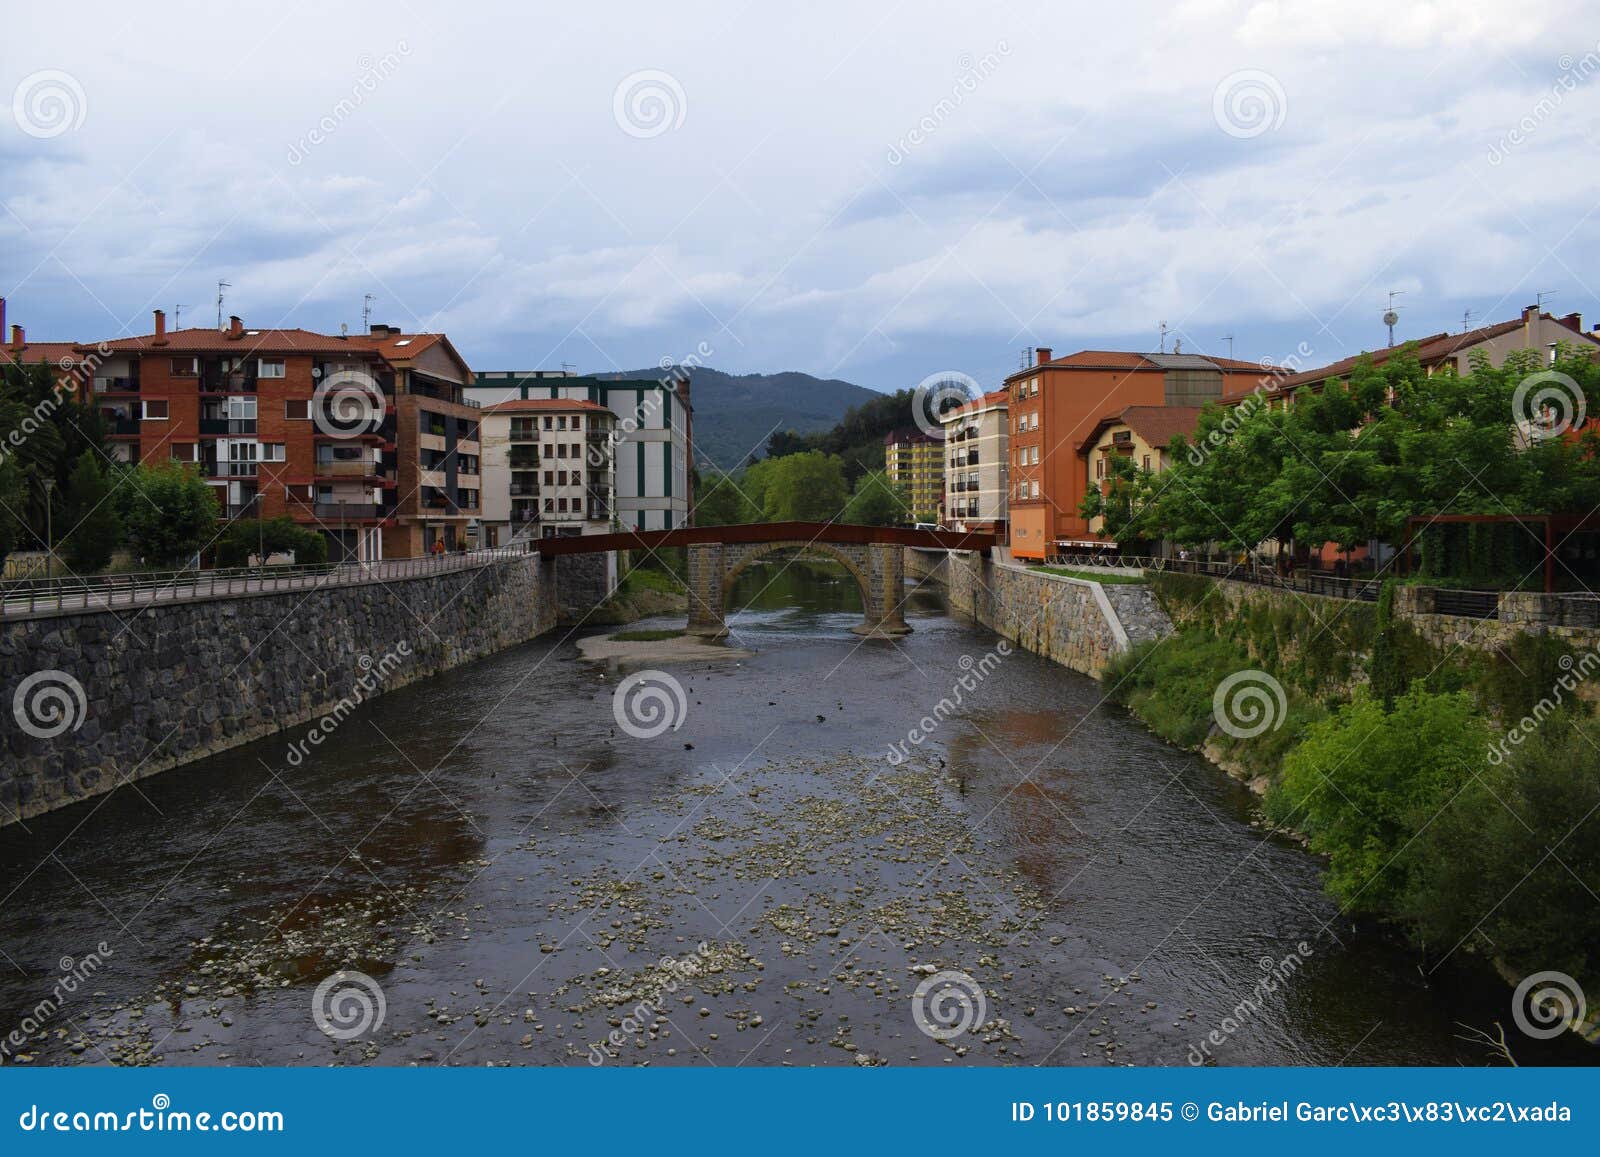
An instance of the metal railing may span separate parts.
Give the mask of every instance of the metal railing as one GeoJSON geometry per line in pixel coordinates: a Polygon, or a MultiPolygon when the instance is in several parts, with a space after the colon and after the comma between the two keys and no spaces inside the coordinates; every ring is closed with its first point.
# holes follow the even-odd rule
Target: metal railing
{"type": "Polygon", "coordinates": [[[77,577],[32,578],[0,582],[0,618],[16,618],[37,613],[74,610],[95,611],[163,602],[174,602],[423,577],[526,558],[530,552],[524,545],[393,560],[201,570],[149,571],[82,579],[77,577]]]}
{"type": "Polygon", "coordinates": [[[1336,575],[1332,572],[1300,570],[1286,575],[1265,564],[1219,562],[1109,553],[1052,555],[1047,560],[1047,564],[1085,569],[1102,568],[1139,569],[1188,574],[1249,583],[1302,593],[1372,602],[1377,600],[1383,581],[1336,575]]]}

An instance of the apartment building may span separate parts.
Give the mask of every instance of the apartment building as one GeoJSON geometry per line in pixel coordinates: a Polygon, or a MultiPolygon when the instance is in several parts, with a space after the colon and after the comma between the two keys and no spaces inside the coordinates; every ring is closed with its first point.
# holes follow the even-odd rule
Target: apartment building
{"type": "Polygon", "coordinates": [[[585,400],[545,399],[513,399],[484,407],[481,422],[483,454],[483,510],[487,543],[498,546],[517,538],[611,532],[615,513],[615,415],[604,406],[585,400]]]}
{"type": "Polygon", "coordinates": [[[912,428],[892,431],[884,437],[885,475],[906,493],[909,506],[909,518],[915,522],[938,523],[944,496],[944,445],[941,439],[912,428]]]}
{"type": "Polygon", "coordinates": [[[1103,415],[1131,405],[1196,407],[1231,392],[1242,392],[1262,379],[1263,368],[1253,363],[1193,355],[1084,350],[1056,360],[1050,348],[1038,348],[1034,364],[1006,378],[1010,430],[1009,521],[1011,551],[1016,557],[1041,560],[1062,550],[1094,545],[1088,524],[1078,510],[1089,485],[1077,450],[1103,415]]]}
{"type": "Polygon", "coordinates": [[[614,517],[621,528],[655,530],[692,525],[693,414],[688,370],[678,367],[658,378],[613,379],[574,375],[563,371],[493,371],[478,373],[468,395],[486,406],[508,401],[545,399],[589,402],[608,409],[615,417],[614,517]]]}
{"type": "Polygon", "coordinates": [[[448,550],[467,542],[467,529],[479,516],[477,407],[461,397],[472,372],[442,334],[405,334],[390,326],[373,326],[370,334],[331,336],[301,329],[250,329],[235,315],[225,329],[196,328],[167,331],[164,311],[156,310],[152,334],[77,347],[86,367],[83,397],[103,415],[114,459],[128,463],[174,460],[194,466],[216,490],[223,518],[288,516],[329,536],[330,557],[363,560],[420,555],[439,543],[448,550]]]}
{"type": "Polygon", "coordinates": [[[1005,390],[996,390],[942,415],[946,459],[943,522],[953,530],[1005,534],[1009,489],[1009,426],[1007,418],[1009,396],[1005,390]]]}
{"type": "MultiPolygon", "coordinates": [[[[1517,318],[1453,334],[1440,332],[1416,340],[1411,353],[1429,375],[1440,372],[1469,373],[1474,353],[1486,355],[1492,365],[1499,365],[1514,350],[1537,350],[1545,361],[1553,361],[1559,345],[1566,344],[1600,355],[1600,326],[1585,332],[1579,312],[1557,318],[1535,305],[1528,305],[1517,318]]],[[[1329,381],[1346,378],[1362,358],[1370,358],[1374,365],[1381,365],[1404,346],[1364,352],[1319,368],[1267,380],[1264,395],[1272,406],[1291,404],[1294,394],[1302,390],[1320,391],[1329,381]]],[[[1237,404],[1254,391],[1255,382],[1248,388],[1231,392],[1222,399],[1224,404],[1237,404]]]]}
{"type": "MultiPolygon", "coordinates": [[[[1113,473],[1113,459],[1127,460],[1146,471],[1159,474],[1171,464],[1169,450],[1172,440],[1179,435],[1191,439],[1198,424],[1201,407],[1133,405],[1101,418],[1077,450],[1085,473],[1086,493],[1093,489],[1105,490],[1113,473]]],[[[1089,534],[1101,536],[1103,519],[1093,519],[1088,522],[1089,534]]]]}

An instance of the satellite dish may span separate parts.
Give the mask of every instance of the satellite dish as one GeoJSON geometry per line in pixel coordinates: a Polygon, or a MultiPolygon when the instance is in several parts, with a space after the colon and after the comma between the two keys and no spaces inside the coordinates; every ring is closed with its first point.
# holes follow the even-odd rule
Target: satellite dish
{"type": "Polygon", "coordinates": [[[1383,322],[1386,326],[1393,327],[1399,320],[1397,312],[1390,310],[1383,315],[1383,322]]]}

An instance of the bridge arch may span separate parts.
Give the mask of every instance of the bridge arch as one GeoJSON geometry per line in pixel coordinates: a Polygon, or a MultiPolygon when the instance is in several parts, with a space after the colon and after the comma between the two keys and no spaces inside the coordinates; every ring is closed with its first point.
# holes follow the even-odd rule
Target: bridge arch
{"type": "Polygon", "coordinates": [[[871,588],[870,561],[861,556],[865,553],[858,548],[855,556],[848,552],[851,548],[823,542],[776,541],[768,543],[753,544],[725,552],[721,607],[724,613],[739,577],[753,564],[775,553],[786,551],[811,551],[825,555],[842,565],[856,581],[864,610],[871,605],[871,588]],[[728,554],[737,554],[736,558],[730,559],[728,554]]]}

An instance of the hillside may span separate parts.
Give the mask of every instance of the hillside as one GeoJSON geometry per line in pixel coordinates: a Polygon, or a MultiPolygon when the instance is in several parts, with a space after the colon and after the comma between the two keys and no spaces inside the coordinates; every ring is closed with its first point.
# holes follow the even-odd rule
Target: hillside
{"type": "MultiPolygon", "coordinates": [[[[821,379],[796,371],[767,374],[731,375],[706,366],[691,370],[691,397],[694,409],[694,439],[697,458],[708,458],[723,470],[730,470],[753,453],[759,457],[764,451],[768,436],[777,429],[808,433],[830,429],[844,416],[846,409],[883,396],[876,391],[837,379],[821,379]]],[[[664,372],[659,366],[646,369],[596,376],[611,378],[659,378],[664,372]]]]}

